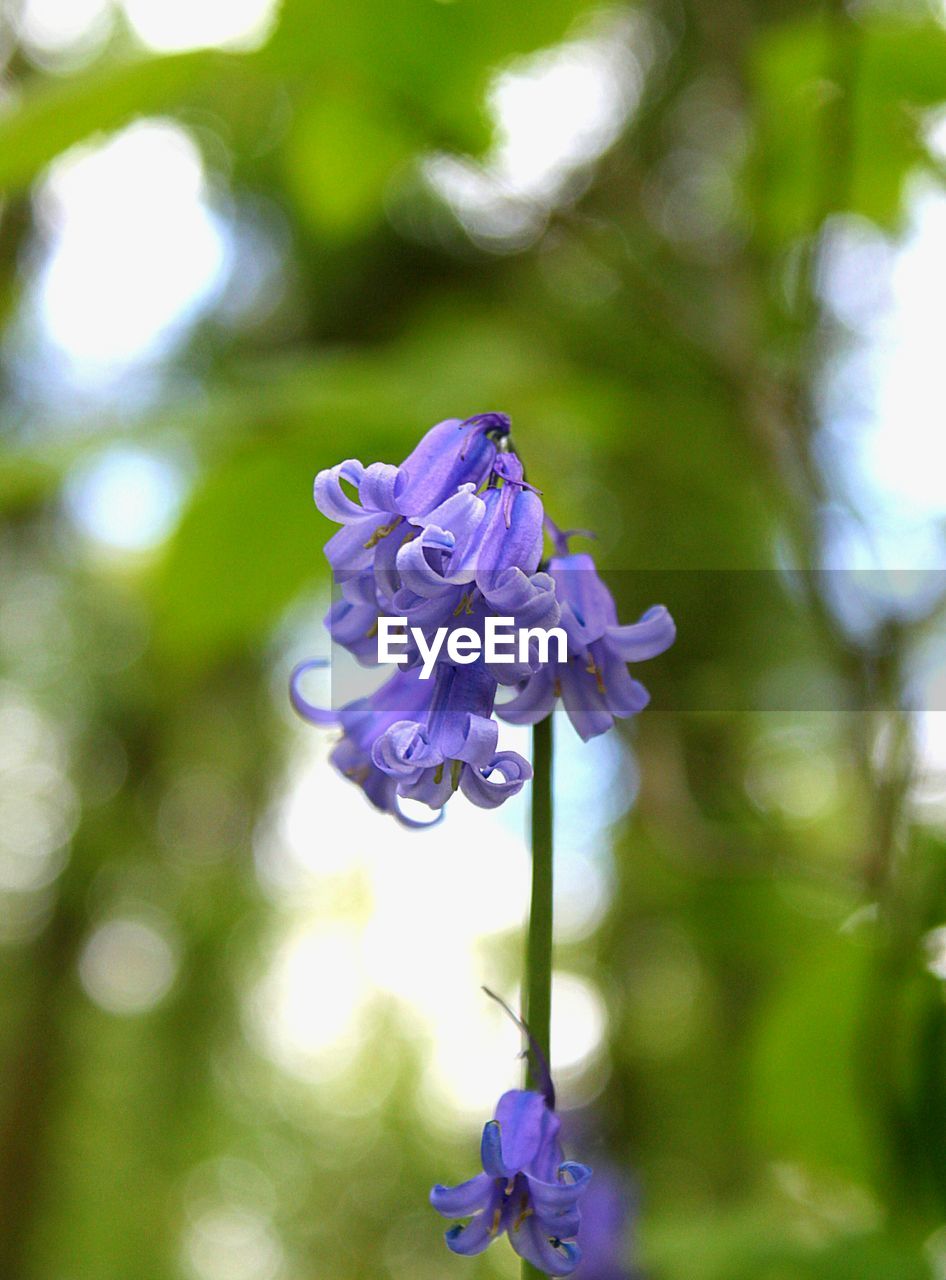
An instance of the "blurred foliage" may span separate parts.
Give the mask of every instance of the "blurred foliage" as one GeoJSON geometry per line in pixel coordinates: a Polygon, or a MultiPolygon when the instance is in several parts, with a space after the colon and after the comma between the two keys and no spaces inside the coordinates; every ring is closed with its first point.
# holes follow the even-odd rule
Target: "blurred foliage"
{"type": "MultiPolygon", "coordinates": [[[[0,1267],[1,1280],[238,1280],[516,1274],[500,1249],[468,1264],[447,1256],[425,1197],[430,1182],[469,1175],[476,1131],[431,1116],[417,1091],[425,1047],[408,1010],[380,998],[350,1069],[325,1081],[298,1080],[268,1059],[251,1028],[254,991],[291,913],[253,859],[296,743],[283,697],[291,647],[321,643],[312,599],[327,586],[320,548],[329,529],[309,501],[312,474],[342,457],[399,459],[432,421],[494,408],[510,412],[529,471],[562,525],[594,526],[625,617],[636,616],[657,589],[681,621],[681,643],[646,676],[655,703],[633,731],[642,784],[635,808],[614,826],[608,911],[592,936],[562,944],[559,963],[600,988],[610,1017],[593,1106],[599,1146],[642,1187],[636,1265],[651,1280],[897,1280],[943,1275],[946,1208],[946,1022],[941,981],[925,968],[924,938],[943,922],[944,838],[910,803],[916,767],[903,703],[915,628],[892,615],[868,633],[848,631],[818,574],[790,581],[775,570],[822,564],[824,512],[844,500],[821,463],[819,387],[833,356],[851,340],[817,290],[824,232],[856,215],[898,235],[917,173],[937,174],[926,127],[946,98],[946,30],[932,6],[787,0],[644,0],[626,14],[568,0],[541,3],[285,0],[269,39],[249,52],[147,53],[123,20],[84,65],[57,65],[17,40],[19,5],[1,9],[0,316],[3,320],[0,587],[1,828],[0,1267]],[[234,320],[225,291],[159,362],[147,394],[104,398],[87,412],[23,388],[19,331],[50,234],[40,197],[50,164],[144,116],[178,121],[200,149],[217,211],[235,239],[248,218],[278,259],[277,282],[234,320]],[[604,31],[637,59],[638,90],[614,139],[576,162],[551,194],[514,197],[528,233],[499,237],[425,181],[423,158],[450,154],[487,173],[498,140],[490,87],[522,58],[604,31]],[[77,526],[69,497],[82,466],[116,440],[188,459],[185,504],[168,538],[144,553],[103,548],[77,526]],[[135,921],[153,968],[172,964],[174,980],[137,1014],[87,976],[112,921],[135,921]],[[16,883],[24,857],[48,869],[16,883]]],[[[321,813],[314,850],[347,840],[336,814],[321,813]]],[[[508,936],[493,961],[515,986],[520,939],[508,936]]],[[[312,984],[316,1010],[338,975],[325,971],[312,984]]],[[[430,902],[404,928],[421,931],[430,902]]]]}

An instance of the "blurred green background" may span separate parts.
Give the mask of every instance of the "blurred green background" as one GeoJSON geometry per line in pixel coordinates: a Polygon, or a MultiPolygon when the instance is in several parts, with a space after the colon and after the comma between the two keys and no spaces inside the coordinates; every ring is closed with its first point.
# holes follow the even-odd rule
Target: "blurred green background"
{"type": "Polygon", "coordinates": [[[583,1110],[580,1158],[624,1170],[640,1203],[626,1264],[651,1280],[894,1280],[946,1277],[946,752],[940,669],[946,407],[942,379],[946,276],[946,30],[942,5],[911,0],[646,0],[625,8],[562,0],[361,0],[0,0],[0,1191],[0,1280],[333,1280],[516,1276],[505,1241],[471,1262],[447,1255],[426,1188],[473,1175],[482,1120],[518,1075],[516,1032],[478,991],[484,981],[516,1001],[528,873],[524,799],[491,816],[455,802],[436,833],[403,834],[327,768],[328,736],[293,722],[285,691],[292,661],[327,649],[320,621],[329,589],[320,547],[331,530],[310,504],[313,473],[346,457],[399,461],[433,421],[493,409],[512,414],[518,446],[559,523],[592,527],[627,621],[660,596],[682,620],[680,644],[643,674],[655,703],[630,730],[582,748],[563,722],[558,731],[558,947],[553,1054],[564,1106],[583,1110]]]}

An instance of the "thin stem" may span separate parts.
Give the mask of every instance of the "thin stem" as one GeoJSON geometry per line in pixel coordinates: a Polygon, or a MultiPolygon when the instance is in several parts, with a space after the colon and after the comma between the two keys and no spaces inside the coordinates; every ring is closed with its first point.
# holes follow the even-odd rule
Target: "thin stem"
{"type": "MultiPolygon", "coordinates": [[[[535,1043],[547,1063],[551,1063],[550,1044],[553,912],[553,881],[552,716],[548,717],[533,727],[533,767],[531,823],[532,885],[526,956],[526,1020],[535,1043]]],[[[534,1280],[543,1274],[524,1260],[521,1268],[523,1280],[534,1280]]],[[[535,1065],[527,1066],[527,1082],[533,1087],[540,1087],[535,1065]]]]}

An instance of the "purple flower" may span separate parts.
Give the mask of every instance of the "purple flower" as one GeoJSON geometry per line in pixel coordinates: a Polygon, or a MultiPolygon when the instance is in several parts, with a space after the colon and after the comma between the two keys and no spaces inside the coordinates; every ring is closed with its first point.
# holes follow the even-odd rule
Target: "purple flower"
{"type": "Polygon", "coordinates": [[[559,1139],[560,1121],[541,1092],[514,1090],[502,1095],[493,1119],[484,1126],[481,1147],[483,1173],[455,1187],[435,1186],[429,1195],[432,1206],[446,1218],[471,1218],[466,1225],[455,1225],[446,1234],[446,1243],[453,1252],[466,1256],[482,1253],[497,1236],[506,1232],[515,1251],[542,1272],[551,1276],[569,1275],[580,1262],[581,1252],[575,1241],[581,1222],[578,1204],[591,1178],[591,1170],[579,1163],[565,1161],[559,1139]]]}
{"type": "MultiPolygon", "coordinates": [[[[619,625],[614,598],[598,574],[590,554],[561,554],[551,557],[548,567],[561,609],[560,623],[568,638],[568,661],[551,661],[523,682],[515,698],[496,709],[500,716],[511,723],[534,724],[551,713],[560,695],[573,726],[585,741],[612,728],[615,718],[627,718],[643,710],[650,698],[645,688],[630,676],[626,665],[662,654],[675,640],[675,624],[663,605],[650,607],[636,624],[619,625]]],[[[557,535],[560,549],[564,551],[564,535],[557,535]]]]}
{"type": "Polygon", "coordinates": [[[345,526],[326,543],[325,553],[340,583],[376,565],[376,549],[382,546],[390,554],[396,553],[400,539],[391,537],[407,517],[422,515],[438,506],[461,486],[470,483],[475,488],[485,482],[492,469],[497,450],[496,440],[509,434],[509,420],[502,414],[486,413],[464,421],[449,418],[429,430],[401,466],[375,462],[367,466],[352,458],[319,473],[314,482],[314,500],[319,510],[329,518],[345,526]],[[343,482],[356,492],[357,501],[343,488],[343,482]]]}
{"type": "Polygon", "coordinates": [[[419,716],[393,721],[374,741],[371,751],[372,765],[395,781],[397,794],[439,810],[458,789],[478,807],[494,808],[519,791],[532,774],[530,763],[514,751],[497,752],[498,726],[492,715],[497,683],[482,664],[459,667],[441,663],[433,679],[422,683],[433,689],[431,699],[419,716]]]}
{"type": "Polygon", "coordinates": [[[330,761],[341,774],[358,785],[375,808],[394,815],[404,826],[416,827],[430,824],[416,822],[405,815],[399,805],[398,780],[375,765],[371,752],[377,740],[392,724],[405,715],[425,716],[434,691],[434,681],[420,681],[417,671],[399,669],[371,696],[348,703],[336,711],[317,707],[302,696],[300,682],[308,671],[324,665],[320,659],[299,664],[290,677],[290,696],[294,708],[308,722],[325,727],[340,727],[344,733],[330,754],[330,761]]]}

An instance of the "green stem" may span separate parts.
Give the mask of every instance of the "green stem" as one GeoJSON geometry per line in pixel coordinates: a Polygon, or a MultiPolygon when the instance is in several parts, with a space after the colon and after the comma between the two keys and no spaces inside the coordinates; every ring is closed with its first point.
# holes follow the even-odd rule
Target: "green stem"
{"type": "MultiPolygon", "coordinates": [[[[533,727],[533,768],[531,821],[532,885],[526,955],[525,1018],[534,1039],[546,1062],[550,1064],[550,1041],[553,917],[553,875],[552,716],[548,717],[533,727]]],[[[522,1280],[534,1280],[544,1274],[523,1260],[522,1280]]],[[[531,1067],[527,1067],[527,1082],[535,1087],[538,1083],[531,1067]]]]}

